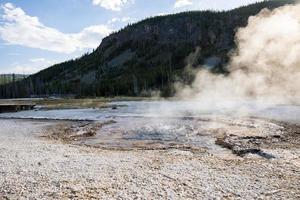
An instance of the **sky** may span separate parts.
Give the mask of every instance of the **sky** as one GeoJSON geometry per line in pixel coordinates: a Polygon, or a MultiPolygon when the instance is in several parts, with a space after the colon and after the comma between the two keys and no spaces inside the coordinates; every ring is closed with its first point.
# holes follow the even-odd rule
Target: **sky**
{"type": "Polygon", "coordinates": [[[260,1],[258,0],[0,0],[0,74],[8,73],[27,74],[35,73],[54,64],[71,59],[76,58],[98,47],[104,37],[108,36],[111,32],[116,31],[129,23],[133,23],[151,16],[163,15],[191,10],[229,10],[244,5],[260,1]]]}

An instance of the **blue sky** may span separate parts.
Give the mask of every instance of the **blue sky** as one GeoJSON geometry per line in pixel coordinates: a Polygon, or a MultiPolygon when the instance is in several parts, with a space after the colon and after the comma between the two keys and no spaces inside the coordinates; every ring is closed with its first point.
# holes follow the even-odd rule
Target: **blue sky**
{"type": "Polygon", "coordinates": [[[131,22],[135,22],[150,16],[160,15],[190,10],[205,10],[209,9],[218,10],[226,10],[255,2],[259,0],[0,0],[0,73],[18,73],[27,74],[34,73],[53,64],[73,58],[75,58],[97,47],[103,38],[113,31],[117,30],[131,22]]]}

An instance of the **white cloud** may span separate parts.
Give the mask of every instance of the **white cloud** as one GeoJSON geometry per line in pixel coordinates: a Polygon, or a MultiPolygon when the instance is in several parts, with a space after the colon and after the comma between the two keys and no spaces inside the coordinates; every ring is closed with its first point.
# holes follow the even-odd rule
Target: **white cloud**
{"type": "Polygon", "coordinates": [[[175,0],[174,8],[177,9],[181,9],[179,10],[185,9],[186,11],[187,7],[189,10],[229,10],[240,6],[249,4],[262,1],[264,0],[245,0],[241,1],[235,0],[191,0],[175,0]]]}
{"type": "Polygon", "coordinates": [[[124,17],[120,18],[116,17],[114,18],[113,18],[107,22],[109,23],[107,24],[112,24],[120,22],[123,23],[125,23],[128,22],[126,23],[133,22],[136,20],[129,17],[124,17]]]}
{"type": "Polygon", "coordinates": [[[33,59],[29,59],[27,62],[21,63],[17,62],[13,63],[8,67],[0,67],[0,74],[9,74],[13,73],[18,74],[32,74],[42,70],[54,64],[60,62],[56,60],[50,60],[43,58],[31,58],[33,59]]]}
{"type": "Polygon", "coordinates": [[[44,67],[42,66],[36,65],[32,66],[34,65],[28,65],[24,64],[26,65],[17,65],[13,66],[9,72],[9,73],[22,74],[27,74],[25,75],[33,74],[37,72],[43,70],[41,69],[45,69],[45,65],[44,67]]]}
{"type": "Polygon", "coordinates": [[[9,44],[16,45],[20,45],[33,48],[37,48],[56,52],[65,53],[72,53],[79,50],[95,48],[100,44],[102,38],[106,36],[114,30],[105,25],[97,25],[84,28],[81,32],[77,33],[63,33],[56,29],[48,27],[41,23],[37,17],[33,17],[28,15],[20,8],[15,7],[12,3],[7,3],[1,6],[4,11],[2,18],[4,22],[0,27],[0,37],[9,44]]]}
{"type": "Polygon", "coordinates": [[[158,13],[153,16],[165,16],[173,14],[172,12],[160,12],[162,13],[158,13]]]}
{"type": "Polygon", "coordinates": [[[44,58],[33,58],[29,60],[34,63],[39,62],[44,62],[47,60],[44,58]]]}
{"type": "Polygon", "coordinates": [[[102,38],[108,35],[114,30],[105,25],[94,25],[96,26],[91,26],[83,29],[80,33],[74,34],[72,35],[74,40],[78,42],[78,48],[83,49],[94,48],[98,46],[99,46],[100,42],[101,42],[102,38]]]}
{"type": "Polygon", "coordinates": [[[94,5],[100,6],[106,9],[116,11],[120,11],[126,4],[131,3],[134,1],[132,0],[93,0],[93,5],[94,5]]]}
{"type": "Polygon", "coordinates": [[[179,8],[191,5],[193,4],[192,0],[176,0],[175,5],[174,3],[174,8],[179,8]]]}

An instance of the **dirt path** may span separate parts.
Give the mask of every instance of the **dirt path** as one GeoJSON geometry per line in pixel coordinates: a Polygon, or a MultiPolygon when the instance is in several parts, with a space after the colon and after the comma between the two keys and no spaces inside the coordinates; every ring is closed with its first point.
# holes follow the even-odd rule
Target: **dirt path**
{"type": "MultiPolygon", "coordinates": [[[[70,198],[79,199],[189,199],[211,199],[215,198],[228,199],[300,199],[300,174],[298,162],[299,158],[299,146],[294,146],[290,149],[284,149],[286,157],[270,160],[255,156],[247,156],[243,158],[229,155],[213,155],[205,151],[195,153],[180,150],[150,151],[133,150],[129,151],[113,151],[70,145],[47,140],[40,137],[48,126],[55,125],[59,122],[49,122],[22,120],[0,120],[0,199],[66,199],[70,198]]],[[[281,152],[281,148],[276,151],[281,152]]]]}

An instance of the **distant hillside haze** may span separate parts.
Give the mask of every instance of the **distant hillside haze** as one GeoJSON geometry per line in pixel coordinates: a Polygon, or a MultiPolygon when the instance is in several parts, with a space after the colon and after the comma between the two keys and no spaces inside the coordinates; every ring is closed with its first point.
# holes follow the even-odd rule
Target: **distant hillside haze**
{"type": "Polygon", "coordinates": [[[25,79],[27,76],[28,78],[28,75],[18,74],[0,74],[0,85],[5,85],[9,83],[11,83],[25,79]]]}
{"type": "Polygon", "coordinates": [[[273,9],[288,4],[292,4],[295,0],[272,0],[258,3],[223,12],[199,11],[187,12],[165,16],[153,17],[128,26],[105,38],[97,49],[91,53],[83,55],[82,57],[52,66],[23,80],[0,86],[1,98],[8,98],[52,95],[56,94],[67,95],[71,94],[79,97],[108,96],[149,96],[154,91],[160,91],[162,96],[170,96],[174,93],[173,83],[178,80],[188,84],[193,81],[193,74],[186,70],[187,65],[193,68],[204,67],[215,73],[227,73],[226,66],[229,60],[229,53],[235,49],[235,34],[238,28],[246,26],[249,17],[257,14],[264,8],[273,9]]]}

